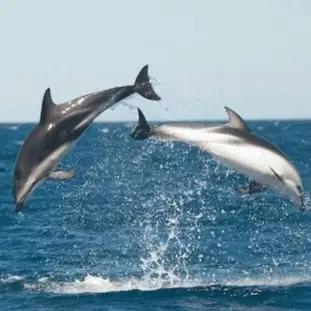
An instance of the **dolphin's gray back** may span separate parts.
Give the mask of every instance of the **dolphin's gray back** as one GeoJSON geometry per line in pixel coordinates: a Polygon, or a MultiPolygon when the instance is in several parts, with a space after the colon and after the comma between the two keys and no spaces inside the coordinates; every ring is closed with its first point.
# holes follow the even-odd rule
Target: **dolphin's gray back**
{"type": "Polygon", "coordinates": [[[229,135],[235,137],[236,137],[240,138],[236,140],[237,145],[238,144],[250,144],[258,146],[275,153],[282,157],[283,157],[289,161],[289,160],[285,154],[281,151],[273,144],[265,139],[256,135],[251,132],[233,128],[227,125],[226,125],[219,127],[215,127],[212,131],[229,135]]]}
{"type": "Polygon", "coordinates": [[[182,130],[189,129],[202,129],[202,131],[206,130],[207,134],[212,132],[227,135],[234,140],[236,144],[252,144],[261,147],[277,154],[283,157],[289,161],[288,157],[275,146],[275,145],[261,137],[258,136],[249,131],[232,127],[227,124],[204,123],[186,122],[169,122],[160,125],[152,129],[152,136],[161,139],[169,140],[170,139],[175,139],[179,140],[178,137],[174,137],[174,135],[170,135],[166,130],[167,128],[171,127],[182,130]]]}
{"type": "Polygon", "coordinates": [[[78,111],[82,111],[89,112],[94,111],[97,107],[101,107],[97,115],[106,110],[115,104],[116,102],[121,100],[130,95],[134,92],[133,86],[125,86],[121,87],[117,87],[102,91],[90,93],[76,98],[65,103],[59,104],[56,108],[54,112],[54,121],[66,115],[70,116],[72,113],[76,113],[78,111]]]}
{"type": "Polygon", "coordinates": [[[158,126],[158,127],[165,126],[178,128],[183,129],[189,128],[196,129],[201,129],[205,128],[208,129],[213,128],[219,126],[219,124],[213,123],[204,123],[190,122],[192,121],[185,122],[173,121],[171,122],[165,122],[165,123],[158,126]]]}
{"type": "Polygon", "coordinates": [[[181,122],[175,121],[177,122],[170,122],[164,123],[158,126],[153,127],[151,130],[151,137],[162,140],[176,140],[186,142],[185,140],[180,139],[179,135],[175,135],[169,131],[168,132],[168,128],[181,129],[179,130],[192,129],[207,129],[205,130],[211,129],[215,127],[215,123],[205,124],[207,123],[187,122],[181,122]]]}

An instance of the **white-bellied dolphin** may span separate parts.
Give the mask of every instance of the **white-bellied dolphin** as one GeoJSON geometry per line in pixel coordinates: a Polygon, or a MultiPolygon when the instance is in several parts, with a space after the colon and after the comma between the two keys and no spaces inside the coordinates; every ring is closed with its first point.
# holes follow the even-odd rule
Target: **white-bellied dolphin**
{"type": "Polygon", "coordinates": [[[67,179],[72,177],[70,173],[62,172],[53,172],[57,167],[61,160],[66,155],[97,116],[118,102],[135,93],[137,93],[150,100],[160,100],[160,98],[153,89],[148,74],[148,64],[141,69],[133,85],[122,86],[87,94],[64,103],[57,105],[53,102],[49,87],[45,92],[43,97],[40,120],[25,140],[18,155],[14,170],[13,185],[13,189],[16,208],[19,211],[23,206],[27,198],[36,187],[48,177],[55,179],[67,179]]]}
{"type": "Polygon", "coordinates": [[[300,176],[296,169],[287,157],[276,147],[268,141],[252,133],[245,121],[232,109],[225,107],[227,113],[229,117],[229,123],[221,125],[214,125],[200,124],[192,122],[177,122],[165,123],[151,129],[141,110],[138,107],[138,113],[139,119],[138,124],[130,136],[134,139],[139,140],[150,138],[165,140],[175,140],[184,142],[198,146],[211,154],[217,159],[239,172],[249,177],[251,180],[248,186],[235,189],[242,194],[250,194],[263,191],[269,188],[280,193],[281,196],[290,200],[300,209],[304,210],[303,186],[300,176]]]}

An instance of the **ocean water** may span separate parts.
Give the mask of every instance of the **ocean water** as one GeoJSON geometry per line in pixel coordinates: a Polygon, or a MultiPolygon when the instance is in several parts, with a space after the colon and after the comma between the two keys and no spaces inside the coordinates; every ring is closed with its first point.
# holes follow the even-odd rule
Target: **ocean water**
{"type": "MultiPolygon", "coordinates": [[[[167,143],[152,141],[134,141],[128,138],[134,124],[92,124],[92,125],[62,164],[62,168],[76,168],[76,177],[70,181],[47,181],[36,190],[27,202],[24,212],[20,214],[15,213],[12,192],[12,172],[17,154],[24,138],[32,128],[31,124],[1,124],[0,129],[1,154],[0,163],[0,232],[0,310],[231,310],[311,310],[311,212],[299,212],[293,205],[271,191],[243,198],[235,193],[234,188],[245,184],[247,179],[217,162],[208,154],[195,147],[179,143],[167,143]]],[[[290,157],[300,172],[304,183],[307,207],[311,207],[310,197],[311,185],[311,121],[253,121],[248,123],[254,132],[271,140],[290,157]]]]}

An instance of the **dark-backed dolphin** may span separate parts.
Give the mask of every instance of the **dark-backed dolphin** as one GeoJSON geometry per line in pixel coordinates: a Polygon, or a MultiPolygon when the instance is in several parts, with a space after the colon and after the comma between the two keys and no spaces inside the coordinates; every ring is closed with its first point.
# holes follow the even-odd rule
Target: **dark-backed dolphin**
{"type": "Polygon", "coordinates": [[[64,156],[66,155],[97,116],[118,102],[135,93],[137,93],[150,100],[160,100],[160,98],[153,89],[148,76],[148,65],[146,65],[140,71],[133,85],[122,86],[87,94],[64,103],[57,105],[53,102],[49,87],[45,92],[43,97],[40,120],[25,140],[18,155],[14,170],[13,185],[14,197],[17,211],[22,208],[26,199],[36,187],[48,177],[56,179],[66,179],[71,178],[74,174],[67,173],[63,172],[53,173],[64,156]]]}
{"type": "Polygon", "coordinates": [[[229,123],[222,125],[209,125],[190,122],[186,123],[182,122],[177,122],[165,123],[157,127],[151,128],[141,110],[138,109],[139,122],[135,129],[131,134],[132,139],[141,140],[151,138],[166,140],[175,140],[184,142],[198,146],[211,154],[217,159],[239,172],[249,177],[251,180],[248,186],[236,189],[240,194],[250,194],[263,191],[269,188],[280,193],[281,196],[290,200],[300,209],[304,209],[303,186],[300,176],[296,169],[287,157],[275,146],[270,142],[253,134],[245,122],[236,112],[229,108],[225,107],[227,113],[229,117],[229,123]]]}

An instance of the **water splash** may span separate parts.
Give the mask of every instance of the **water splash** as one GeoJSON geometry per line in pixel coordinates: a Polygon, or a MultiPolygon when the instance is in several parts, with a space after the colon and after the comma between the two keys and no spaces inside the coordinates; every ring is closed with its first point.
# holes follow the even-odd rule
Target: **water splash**
{"type": "Polygon", "coordinates": [[[145,230],[144,241],[147,245],[148,255],[140,258],[141,262],[141,269],[143,270],[144,274],[143,278],[147,281],[155,282],[158,284],[169,283],[171,286],[184,280],[188,280],[189,276],[189,272],[186,265],[186,261],[189,251],[182,243],[178,236],[179,231],[178,224],[178,217],[175,219],[169,219],[170,230],[168,234],[167,239],[164,243],[158,240],[159,229],[158,228],[158,223],[155,228],[150,224],[147,225],[145,230]],[[175,254],[176,263],[170,263],[170,256],[168,256],[169,249],[175,242],[177,245],[177,251],[175,254]]]}
{"type": "MultiPolygon", "coordinates": [[[[192,211],[190,207],[191,202],[196,194],[193,190],[185,191],[182,186],[179,196],[171,197],[168,193],[158,192],[150,199],[143,204],[146,209],[150,211],[140,223],[141,227],[145,228],[142,240],[145,247],[145,251],[144,255],[140,257],[141,264],[140,266],[143,272],[143,280],[148,283],[152,282],[161,287],[166,286],[175,286],[179,284],[187,283],[191,279],[187,261],[191,258],[192,253],[196,251],[195,244],[191,244],[191,241],[198,240],[201,232],[199,222],[203,214],[192,211]]],[[[199,281],[193,278],[191,282],[197,283],[199,281]]],[[[206,184],[202,184],[197,188],[202,188],[206,184]]]]}
{"type": "Polygon", "coordinates": [[[109,129],[107,128],[102,128],[101,131],[103,133],[108,133],[109,131],[109,129]]]}

